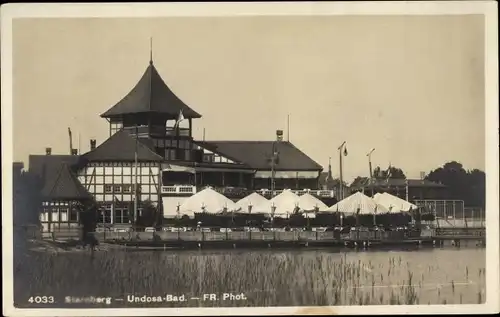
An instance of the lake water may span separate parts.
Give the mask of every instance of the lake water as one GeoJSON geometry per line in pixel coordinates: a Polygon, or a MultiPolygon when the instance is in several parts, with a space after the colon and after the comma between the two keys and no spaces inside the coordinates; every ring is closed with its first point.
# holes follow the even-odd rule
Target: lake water
{"type": "Polygon", "coordinates": [[[123,251],[95,252],[93,256],[86,252],[52,254],[26,251],[17,252],[15,263],[15,303],[20,307],[46,307],[27,302],[30,296],[53,294],[57,307],[132,307],[261,306],[350,305],[399,304],[477,304],[485,301],[485,249],[471,245],[462,247],[422,248],[418,250],[366,251],[329,250],[325,249],[287,250],[173,251],[147,251],[127,252],[123,251]],[[110,297],[110,304],[68,304],[64,302],[66,296],[82,297],[97,296],[110,297]],[[165,297],[167,294],[186,297],[184,302],[141,302],[140,297],[165,297]],[[203,300],[203,294],[215,294],[214,300],[203,300]],[[224,293],[240,296],[223,299],[224,293]]]}

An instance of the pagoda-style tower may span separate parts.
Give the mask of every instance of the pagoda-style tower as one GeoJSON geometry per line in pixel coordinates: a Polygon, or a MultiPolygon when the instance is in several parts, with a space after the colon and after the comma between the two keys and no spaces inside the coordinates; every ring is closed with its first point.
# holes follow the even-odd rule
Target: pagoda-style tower
{"type": "Polygon", "coordinates": [[[107,111],[100,116],[106,118],[110,125],[110,136],[122,129],[132,135],[151,144],[157,154],[169,161],[192,161],[196,159],[195,148],[192,142],[192,119],[201,118],[200,114],[193,110],[175,95],[160,76],[151,59],[148,67],[142,77],[132,90],[121,100],[107,111]],[[187,127],[184,126],[187,120],[187,127]]]}

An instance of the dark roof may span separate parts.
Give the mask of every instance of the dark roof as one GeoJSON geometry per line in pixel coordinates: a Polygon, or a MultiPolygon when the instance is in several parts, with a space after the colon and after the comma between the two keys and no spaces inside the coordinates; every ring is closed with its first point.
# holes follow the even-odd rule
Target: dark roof
{"type": "Polygon", "coordinates": [[[62,163],[67,163],[71,167],[75,166],[79,163],[80,156],[76,155],[29,155],[29,172],[43,180],[45,177],[49,178],[57,173],[62,163]]]}
{"type": "MultiPolygon", "coordinates": [[[[94,149],[82,155],[82,159],[86,161],[134,161],[135,157],[136,141],[135,137],[124,130],[120,130],[94,149]]],[[[164,161],[163,157],[157,154],[154,150],[153,145],[150,139],[139,138],[137,144],[138,161],[164,161]]]]}
{"type": "MultiPolygon", "coordinates": [[[[349,187],[355,188],[366,187],[388,187],[386,186],[402,187],[406,186],[406,179],[374,179],[372,184],[368,177],[363,177],[354,181],[349,187]]],[[[445,187],[444,185],[436,183],[431,181],[418,179],[408,179],[408,187],[445,187]]]]}
{"type": "Polygon", "coordinates": [[[62,163],[59,168],[58,172],[54,176],[49,179],[47,179],[41,192],[41,194],[44,200],[85,200],[92,199],[92,197],[75,176],[67,163],[62,163]]]}
{"type": "MultiPolygon", "coordinates": [[[[272,153],[272,145],[274,141],[197,141],[198,145],[221,154],[228,158],[245,164],[252,168],[260,170],[271,170],[270,160],[272,153]]],[[[276,170],[312,170],[317,171],[322,170],[322,166],[317,163],[289,142],[283,141],[276,143],[279,154],[279,160],[275,167],[276,170]]]]}
{"type": "Polygon", "coordinates": [[[118,117],[126,114],[149,113],[163,114],[170,118],[177,118],[181,109],[185,118],[201,118],[201,115],[196,112],[189,107],[174,94],[163,80],[154,66],[151,62],[142,77],[133,89],[121,100],[107,111],[100,116],[105,118],[118,117]]]}

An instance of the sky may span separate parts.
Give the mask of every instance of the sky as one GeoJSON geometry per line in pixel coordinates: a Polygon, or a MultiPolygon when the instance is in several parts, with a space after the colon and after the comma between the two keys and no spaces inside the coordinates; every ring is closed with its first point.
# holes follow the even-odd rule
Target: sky
{"type": "Polygon", "coordinates": [[[419,178],[421,171],[428,172],[452,160],[460,161],[466,169],[485,169],[484,20],[480,15],[457,15],[453,16],[306,16],[217,17],[17,19],[13,23],[13,94],[14,160],[27,162],[29,154],[44,154],[45,147],[52,147],[54,154],[67,154],[69,150],[68,126],[73,130],[73,144],[84,152],[89,151],[89,139],[95,138],[100,145],[109,135],[108,123],[99,116],[126,95],[141,77],[148,65],[152,36],[154,64],[162,77],[176,95],[203,117],[194,121],[194,137],[201,140],[204,128],[207,140],[270,140],[275,138],[275,130],[282,129],[287,137],[287,116],[290,116],[290,141],[326,169],[331,156],[333,177],[339,176],[339,145],[346,140],[348,155],[343,159],[344,179],[350,181],[357,176],[369,176],[367,154],[373,147],[372,163],[385,169],[389,164],[401,168],[409,178],[419,178]]]}

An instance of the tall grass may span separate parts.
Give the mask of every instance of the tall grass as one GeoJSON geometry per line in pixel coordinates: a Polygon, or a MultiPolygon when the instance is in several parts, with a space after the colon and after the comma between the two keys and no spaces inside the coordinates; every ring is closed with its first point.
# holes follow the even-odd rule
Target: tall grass
{"type": "MultiPolygon", "coordinates": [[[[452,304],[481,302],[484,297],[484,286],[481,281],[476,287],[462,283],[469,274],[469,267],[463,274],[463,278],[457,283],[445,279],[446,283],[439,285],[429,279],[439,268],[429,263],[417,277],[413,272],[412,263],[402,261],[401,257],[387,256],[387,263],[348,259],[345,255],[314,252],[285,253],[258,251],[216,253],[188,252],[183,253],[106,251],[91,253],[52,253],[32,252],[16,259],[15,286],[16,304],[26,304],[25,295],[52,295],[61,299],[65,296],[107,296],[125,299],[127,295],[157,295],[173,294],[199,297],[203,294],[244,293],[248,300],[240,301],[211,301],[193,300],[181,304],[165,303],[156,306],[271,306],[336,305],[437,304],[445,302],[452,304]]],[[[118,306],[141,307],[138,303],[129,304],[125,301],[118,306]]],[[[478,280],[484,280],[483,268],[478,270],[478,280]]],[[[146,304],[150,307],[155,304],[146,304]]]]}

